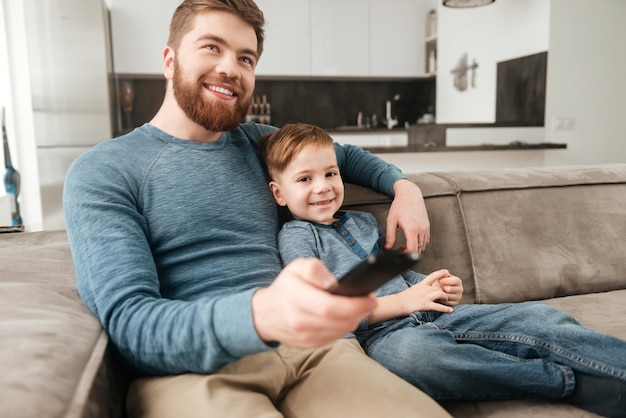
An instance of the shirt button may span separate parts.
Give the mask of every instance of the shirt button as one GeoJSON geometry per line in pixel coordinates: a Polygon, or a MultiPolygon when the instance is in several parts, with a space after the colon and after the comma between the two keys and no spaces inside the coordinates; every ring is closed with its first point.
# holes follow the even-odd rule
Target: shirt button
{"type": "Polygon", "coordinates": [[[355,241],[351,239],[351,240],[348,241],[348,243],[350,246],[354,246],[355,245],[355,241]]]}
{"type": "Polygon", "coordinates": [[[343,236],[346,236],[348,234],[346,230],[342,230],[340,234],[343,236]]]}

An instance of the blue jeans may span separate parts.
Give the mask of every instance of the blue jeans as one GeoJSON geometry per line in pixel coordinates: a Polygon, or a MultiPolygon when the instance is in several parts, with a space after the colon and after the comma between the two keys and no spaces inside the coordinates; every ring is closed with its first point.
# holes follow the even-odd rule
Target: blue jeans
{"type": "Polygon", "coordinates": [[[417,312],[407,317],[377,324],[356,335],[367,354],[390,370],[436,399],[513,399],[534,396],[556,399],[571,395],[575,384],[574,371],[599,376],[619,379],[626,382],[626,341],[598,333],[582,326],[572,317],[561,311],[539,302],[486,305],[459,305],[451,315],[437,312],[417,312]]]}

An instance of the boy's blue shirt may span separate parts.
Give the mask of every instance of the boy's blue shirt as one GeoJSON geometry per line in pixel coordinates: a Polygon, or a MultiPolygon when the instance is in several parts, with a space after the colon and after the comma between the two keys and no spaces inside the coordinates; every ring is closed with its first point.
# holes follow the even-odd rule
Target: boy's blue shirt
{"type": "MultiPolygon", "coordinates": [[[[276,237],[280,226],[276,206],[267,184],[269,180],[260,159],[258,138],[277,128],[247,122],[210,143],[201,143],[173,137],[147,124],[122,137],[102,143],[78,157],[68,171],[64,192],[64,207],[67,229],[75,265],[79,293],[88,307],[100,321],[122,358],[136,371],[143,374],[210,373],[246,355],[274,349],[257,336],[252,317],[251,300],[254,291],[270,284],[282,268],[276,237]]],[[[344,179],[393,196],[393,183],[403,176],[398,169],[353,146],[336,146],[338,162],[344,179]]]]}
{"type": "MultiPolygon", "coordinates": [[[[336,277],[340,278],[370,254],[377,253],[383,248],[385,236],[373,215],[369,212],[355,211],[341,211],[336,214],[337,219],[331,225],[319,224],[307,221],[293,219],[283,225],[278,236],[278,245],[284,265],[298,258],[312,257],[321,259],[327,267],[336,277]]],[[[376,292],[377,297],[398,293],[419,282],[426,276],[410,269],[381,286],[376,292]]],[[[369,324],[364,320],[359,327],[358,331],[365,330],[369,324]]]]}

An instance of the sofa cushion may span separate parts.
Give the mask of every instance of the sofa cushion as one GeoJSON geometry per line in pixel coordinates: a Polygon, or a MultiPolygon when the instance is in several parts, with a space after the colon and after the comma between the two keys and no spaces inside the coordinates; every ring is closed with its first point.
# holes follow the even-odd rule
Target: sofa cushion
{"type": "MultiPolygon", "coordinates": [[[[464,280],[464,303],[489,303],[522,301],[620,289],[626,285],[626,261],[621,246],[615,245],[626,232],[626,164],[607,165],[439,172],[410,174],[408,178],[419,185],[425,198],[431,224],[431,241],[416,268],[420,272],[426,273],[445,267],[464,280]]],[[[371,211],[384,229],[390,199],[363,188],[347,186],[345,208],[371,211]]],[[[405,242],[400,234],[399,246],[405,242]]]]}
{"type": "Polygon", "coordinates": [[[477,303],[513,302],[612,290],[624,288],[626,279],[626,260],[622,246],[617,245],[626,234],[626,184],[603,184],[536,188],[531,186],[525,189],[469,192],[462,192],[460,196],[467,235],[474,266],[475,297],[477,303]]]}
{"type": "Polygon", "coordinates": [[[535,399],[523,399],[519,400],[503,400],[481,401],[445,401],[440,403],[453,417],[464,418],[527,418],[531,417],[536,418],[601,418],[600,416],[580,409],[559,401],[555,401],[535,399]]]}
{"type": "Polygon", "coordinates": [[[597,293],[593,293],[556,298],[543,301],[556,308],[564,311],[568,313],[578,320],[581,324],[598,332],[626,340],[626,321],[624,321],[626,294],[626,289],[597,293]]]}
{"type": "MultiPolygon", "coordinates": [[[[430,173],[431,176],[436,176],[445,181],[460,191],[508,190],[521,189],[532,187],[536,188],[602,184],[622,184],[626,182],[626,164],[607,164],[603,165],[547,167],[500,169],[465,171],[454,171],[430,173]]],[[[421,176],[418,175],[421,186],[421,176]]],[[[433,183],[429,179],[429,184],[433,183]]]]}
{"type": "Polygon", "coordinates": [[[108,340],[95,317],[89,312],[77,294],[72,261],[65,231],[2,234],[0,242],[0,333],[2,340],[0,347],[0,386],[3,390],[0,417],[65,417],[120,416],[123,404],[119,391],[112,390],[113,370],[107,352],[108,340]]]}
{"type": "Polygon", "coordinates": [[[607,165],[438,172],[428,173],[423,184],[422,173],[410,176],[420,187],[431,188],[435,183],[429,177],[439,177],[447,186],[438,185],[441,196],[431,189],[425,196],[431,222],[431,242],[423,256],[419,267],[429,271],[444,267],[463,278],[465,290],[463,301],[481,303],[511,302],[620,289],[626,287],[626,257],[622,256],[624,246],[616,245],[626,233],[626,164],[608,164],[607,165]],[[444,204],[434,203],[439,199],[444,199],[450,191],[456,191],[455,199],[448,198],[444,204]]]}

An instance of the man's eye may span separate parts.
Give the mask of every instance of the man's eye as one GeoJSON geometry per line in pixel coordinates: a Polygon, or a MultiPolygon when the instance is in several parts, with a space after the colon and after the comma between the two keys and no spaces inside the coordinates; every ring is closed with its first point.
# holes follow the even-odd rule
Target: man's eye
{"type": "Polygon", "coordinates": [[[254,60],[252,58],[248,57],[241,57],[240,60],[252,66],[254,65],[254,60]]]}
{"type": "Polygon", "coordinates": [[[217,45],[211,44],[207,45],[206,44],[205,48],[210,50],[213,51],[218,51],[218,49],[217,45]]]}

